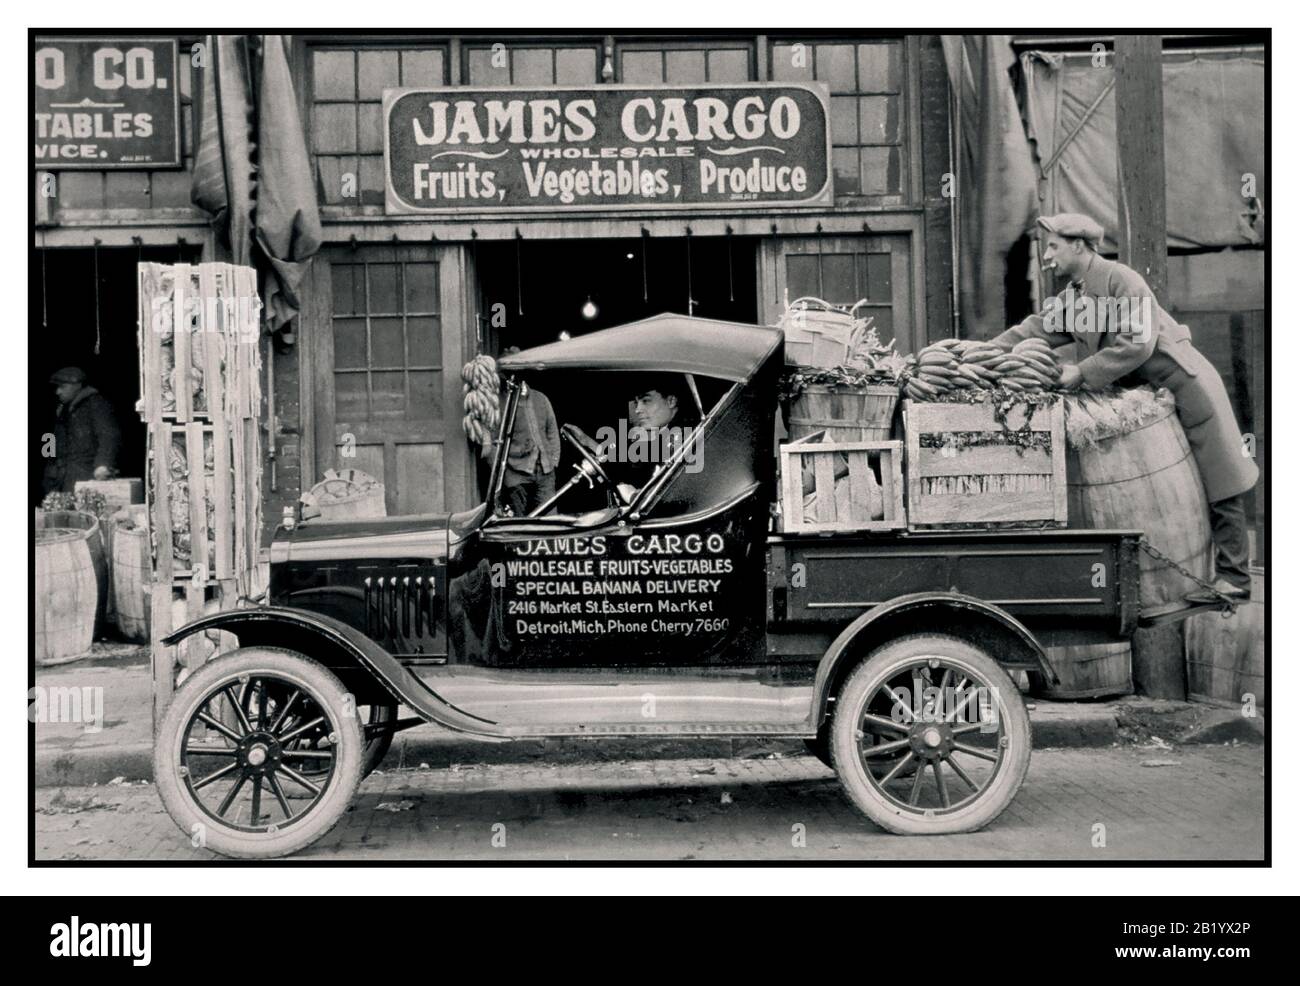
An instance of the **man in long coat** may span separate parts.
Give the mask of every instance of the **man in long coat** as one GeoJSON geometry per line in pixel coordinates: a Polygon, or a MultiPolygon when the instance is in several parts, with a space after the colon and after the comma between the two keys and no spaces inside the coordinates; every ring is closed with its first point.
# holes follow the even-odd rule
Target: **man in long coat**
{"type": "MultiPolygon", "coordinates": [[[[1102,389],[1116,383],[1126,386],[1149,384],[1170,389],[1206,490],[1216,552],[1216,590],[1238,598],[1249,596],[1249,550],[1244,497],[1257,483],[1259,472],[1240,431],[1222,379],[1211,363],[1192,345],[1189,330],[1163,309],[1142,277],[1131,268],[1096,253],[1104,231],[1094,220],[1078,213],[1039,218],[1043,265],[1069,278],[1069,286],[1036,313],[992,340],[1005,350],[1032,336],[1056,345],[1078,343],[1079,363],[1063,369],[1060,385],[1065,389],[1102,389]]],[[[1188,598],[1214,598],[1198,593],[1188,598]]]]}
{"type": "Polygon", "coordinates": [[[54,425],[53,457],[46,467],[44,477],[44,492],[60,491],[73,492],[77,481],[110,479],[116,471],[121,435],[112,406],[94,387],[87,385],[85,372],[77,367],[66,367],[53,374],[49,381],[54,387],[59,404],[54,425]]]}

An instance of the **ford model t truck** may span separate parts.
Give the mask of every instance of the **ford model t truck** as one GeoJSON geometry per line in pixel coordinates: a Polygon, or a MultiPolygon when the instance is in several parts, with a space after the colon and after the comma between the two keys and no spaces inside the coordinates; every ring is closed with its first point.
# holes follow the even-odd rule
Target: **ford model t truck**
{"type": "Polygon", "coordinates": [[[1028,770],[1032,742],[1026,708],[1012,676],[1056,680],[1032,628],[1061,623],[1109,637],[1131,634],[1137,623],[1137,532],[1080,531],[776,534],[774,436],[784,349],[779,330],[663,315],[508,356],[499,362],[506,393],[484,504],[457,514],[287,525],[273,538],[268,604],[210,615],[173,633],[167,643],[213,627],[235,634],[239,648],[217,655],[180,685],[159,723],[154,776],[168,813],[187,834],[203,828],[207,847],[229,856],[274,857],[307,847],[339,821],[366,773],[378,766],[396,731],[423,721],[489,740],[568,736],[637,737],[759,736],[800,738],[836,772],[850,800],[877,825],[901,835],[973,831],[993,821],[1013,799],[1028,770]],[[524,515],[513,514],[501,492],[509,443],[526,423],[517,413],[524,383],[551,395],[564,439],[559,492],[524,515]],[[620,419],[648,379],[671,397],[686,437],[636,474],[607,445],[594,448],[572,421],[592,430],[620,419]]]}

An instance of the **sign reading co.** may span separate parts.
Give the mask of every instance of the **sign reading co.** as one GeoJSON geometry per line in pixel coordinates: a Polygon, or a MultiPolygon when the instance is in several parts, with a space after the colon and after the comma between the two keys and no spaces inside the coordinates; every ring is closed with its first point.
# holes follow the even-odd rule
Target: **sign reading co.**
{"type": "Polygon", "coordinates": [[[175,39],[93,38],[37,38],[34,57],[35,117],[34,166],[40,169],[147,169],[176,168],[182,165],[180,144],[177,43],[175,39]]]}
{"type": "Polygon", "coordinates": [[[829,112],[825,85],[754,84],[679,87],[605,86],[583,89],[537,88],[385,90],[383,107],[388,213],[491,212],[787,207],[831,204],[829,112]]]}

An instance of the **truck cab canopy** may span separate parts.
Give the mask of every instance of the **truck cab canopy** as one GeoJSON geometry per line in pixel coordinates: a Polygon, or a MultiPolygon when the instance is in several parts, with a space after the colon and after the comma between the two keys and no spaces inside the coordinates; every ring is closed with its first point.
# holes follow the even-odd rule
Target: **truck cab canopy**
{"type": "Polygon", "coordinates": [[[500,359],[498,366],[503,373],[563,369],[654,371],[704,375],[738,383],[749,381],[773,353],[782,347],[783,335],[779,330],[745,324],[666,313],[641,320],[523,351],[500,359]]]}

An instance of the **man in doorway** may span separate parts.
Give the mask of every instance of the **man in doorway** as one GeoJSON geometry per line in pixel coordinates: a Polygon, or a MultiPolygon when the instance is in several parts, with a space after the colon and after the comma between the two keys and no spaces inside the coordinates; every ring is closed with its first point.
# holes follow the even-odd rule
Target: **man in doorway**
{"type": "MultiPolygon", "coordinates": [[[[1216,550],[1216,592],[1241,599],[1250,596],[1249,551],[1244,497],[1258,482],[1258,468],[1248,453],[1220,374],[1192,344],[1189,329],[1176,321],[1160,305],[1140,274],[1097,253],[1104,230],[1095,220],[1077,213],[1038,218],[1043,265],[1069,278],[1069,286],[1046,305],[1042,313],[1033,315],[991,340],[1007,351],[1024,339],[1037,336],[1055,346],[1076,342],[1081,357],[1077,365],[1064,367],[1059,385],[1065,389],[1085,388],[1099,390],[1116,383],[1127,386],[1146,384],[1170,389],[1205,486],[1216,550]]],[[[1208,592],[1189,595],[1191,602],[1216,601],[1208,592]]]]}
{"type": "MultiPolygon", "coordinates": [[[[552,404],[542,392],[522,383],[506,466],[502,482],[502,491],[514,516],[525,516],[555,494],[555,472],[560,456],[560,439],[552,404]]],[[[503,355],[512,355],[521,351],[518,346],[513,346],[506,349],[503,355]]]]}
{"type": "Polygon", "coordinates": [[[117,473],[117,461],[120,444],[120,431],[111,405],[95,388],[86,384],[86,374],[78,367],[64,367],[49,378],[58,401],[53,432],[53,455],[45,467],[44,488],[45,493],[56,491],[73,492],[76,482],[93,479],[100,480],[112,478],[117,473]]]}

